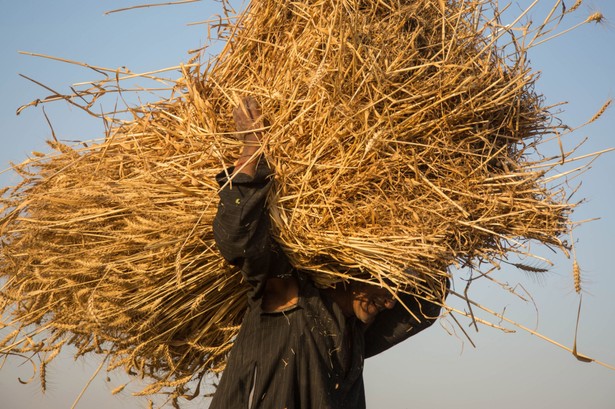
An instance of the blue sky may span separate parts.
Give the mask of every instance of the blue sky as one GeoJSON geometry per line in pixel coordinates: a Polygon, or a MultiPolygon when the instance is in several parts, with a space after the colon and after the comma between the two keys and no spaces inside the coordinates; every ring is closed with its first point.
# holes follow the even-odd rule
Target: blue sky
{"type": "MultiPolygon", "coordinates": [[[[103,15],[105,11],[143,3],[113,0],[58,0],[53,2],[0,0],[0,139],[0,168],[5,169],[10,161],[21,162],[32,150],[46,151],[45,142],[52,135],[40,108],[29,108],[16,117],[16,108],[49,92],[17,75],[23,74],[64,92],[74,83],[98,78],[92,71],[17,53],[25,50],[107,67],[129,67],[134,73],[173,66],[187,60],[187,50],[201,47],[206,39],[205,25],[186,25],[203,20],[220,11],[213,1],[103,15]]],[[[449,335],[450,322],[444,319],[440,324],[386,353],[367,361],[365,372],[368,407],[398,409],[422,407],[487,408],[569,408],[606,409],[615,407],[615,371],[597,365],[579,362],[567,352],[521,330],[511,334],[480,326],[478,331],[468,329],[476,348],[457,335],[449,335]]],[[[559,117],[573,127],[591,118],[607,99],[615,97],[615,25],[615,2],[608,0],[586,1],[566,25],[574,24],[595,11],[602,11],[608,20],[600,25],[590,24],[530,51],[531,66],[542,73],[537,88],[549,104],[568,101],[559,117]]],[[[576,199],[587,199],[572,216],[574,220],[601,218],[576,228],[577,254],[584,277],[584,291],[578,345],[581,352],[615,366],[615,279],[612,262],[615,246],[611,234],[615,229],[615,152],[602,157],[575,182],[583,182],[576,199]]],[[[485,283],[473,290],[478,301],[498,311],[506,310],[508,316],[567,346],[572,348],[578,303],[571,279],[572,261],[558,255],[550,257],[556,265],[540,281],[514,269],[500,271],[500,279],[513,285],[520,284],[530,292],[540,310],[503,296],[501,291],[485,283]]],[[[50,365],[48,393],[42,395],[36,382],[21,386],[16,377],[29,378],[31,369],[13,358],[0,371],[0,397],[3,409],[69,408],[100,362],[94,357],[74,362],[67,352],[50,365]]],[[[57,135],[64,140],[93,140],[103,135],[102,124],[61,103],[45,107],[57,135]]],[[[77,408],[131,409],[145,407],[143,400],[131,397],[128,391],[112,397],[109,392],[124,381],[121,373],[97,375],[77,408]]],[[[581,151],[586,153],[615,147],[615,107],[610,108],[599,121],[574,133],[568,143],[589,138],[581,151]]],[[[556,0],[541,0],[534,13],[537,22],[556,0]]],[[[7,173],[0,175],[3,187],[17,180],[7,173]]],[[[512,4],[517,10],[532,2],[524,0],[512,4]]],[[[207,408],[206,399],[187,406],[207,408]]]]}

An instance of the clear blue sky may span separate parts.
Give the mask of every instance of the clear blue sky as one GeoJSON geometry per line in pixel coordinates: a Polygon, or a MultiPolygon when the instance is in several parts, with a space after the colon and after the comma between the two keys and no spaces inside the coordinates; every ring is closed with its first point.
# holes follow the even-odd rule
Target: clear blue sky
{"type": "MultiPolygon", "coordinates": [[[[37,52],[107,67],[125,66],[136,72],[173,66],[187,60],[186,50],[200,47],[207,37],[204,25],[188,26],[187,23],[208,19],[220,7],[212,1],[132,11],[104,16],[104,11],[143,3],[113,0],[0,1],[0,139],[0,166],[5,169],[10,161],[21,162],[31,150],[46,151],[44,142],[51,135],[40,108],[31,108],[16,116],[17,107],[49,93],[17,75],[24,74],[66,93],[70,84],[96,78],[93,72],[52,61],[21,55],[17,51],[37,52]]],[[[365,376],[369,408],[407,409],[425,407],[475,409],[559,408],[615,409],[615,372],[597,365],[578,362],[569,353],[522,331],[509,335],[483,326],[478,333],[468,328],[476,347],[444,330],[452,325],[445,319],[441,324],[366,363],[365,376]]],[[[583,184],[576,197],[588,199],[573,215],[574,220],[601,218],[575,229],[578,259],[585,277],[582,315],[578,343],[582,353],[615,365],[615,276],[611,262],[615,249],[612,233],[615,229],[615,152],[601,158],[581,178],[583,184]]],[[[595,11],[602,11],[608,20],[602,25],[588,25],[533,50],[530,55],[533,69],[543,72],[537,89],[551,103],[569,101],[560,117],[572,127],[590,118],[608,98],[615,97],[615,26],[615,3],[611,0],[585,1],[579,12],[569,20],[573,24],[595,11]]],[[[500,290],[485,285],[473,289],[476,300],[499,311],[505,308],[508,316],[571,348],[579,299],[573,290],[571,261],[555,255],[553,269],[539,282],[514,269],[503,269],[498,277],[512,285],[521,284],[530,292],[538,305],[539,315],[529,306],[504,296],[500,290]]],[[[12,359],[0,372],[0,406],[4,409],[68,409],[98,365],[96,357],[74,362],[68,352],[57,359],[49,369],[49,390],[43,397],[36,382],[21,386],[16,377],[29,378],[30,368],[12,359]]],[[[103,135],[102,125],[62,103],[46,107],[57,135],[66,140],[98,138],[103,135]]],[[[123,375],[112,373],[107,383],[105,373],[96,377],[77,408],[131,409],[145,407],[143,400],[131,397],[128,392],[112,397],[109,390],[122,383],[123,375]]],[[[590,138],[582,152],[597,151],[615,146],[615,106],[596,123],[579,130],[570,141],[590,138]]],[[[542,0],[535,12],[537,22],[555,0],[542,0]]],[[[0,176],[1,185],[12,184],[16,179],[5,173],[0,176]]],[[[200,400],[188,407],[207,408],[207,400],[200,400]]],[[[519,8],[531,2],[519,0],[519,8]]]]}

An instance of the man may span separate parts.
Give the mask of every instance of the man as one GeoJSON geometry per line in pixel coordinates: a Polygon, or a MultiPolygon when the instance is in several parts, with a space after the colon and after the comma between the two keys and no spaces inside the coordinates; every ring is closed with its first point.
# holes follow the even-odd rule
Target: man
{"type": "Polygon", "coordinates": [[[305,274],[292,268],[283,251],[270,235],[270,224],[266,201],[267,194],[273,182],[271,171],[258,153],[263,129],[260,107],[254,99],[247,96],[233,113],[237,129],[244,142],[241,154],[234,166],[216,176],[221,188],[218,212],[214,222],[214,235],[221,254],[232,264],[239,266],[244,277],[252,286],[247,312],[209,409],[315,409],[366,408],[363,378],[363,360],[387,349],[431,325],[439,315],[440,306],[406,294],[396,296],[421,320],[416,319],[385,288],[353,281],[348,285],[341,283],[332,289],[318,290],[305,274]]]}

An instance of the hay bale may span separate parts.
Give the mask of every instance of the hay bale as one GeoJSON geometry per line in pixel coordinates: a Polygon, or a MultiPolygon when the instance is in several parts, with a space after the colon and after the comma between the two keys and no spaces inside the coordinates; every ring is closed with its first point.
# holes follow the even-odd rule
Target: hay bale
{"type": "Polygon", "coordinates": [[[92,351],[110,356],[110,369],[121,367],[153,379],[144,394],[168,391],[174,398],[188,392],[188,382],[221,370],[245,308],[245,286],[237,272],[224,264],[215,248],[211,228],[218,195],[213,176],[238,155],[231,111],[240,94],[257,97],[269,122],[263,151],[278,179],[269,199],[274,234],[297,268],[306,270],[321,287],[368,272],[375,282],[386,278],[407,291],[436,286],[451,265],[497,264],[511,253],[524,253],[523,243],[533,240],[565,250],[561,236],[568,231],[568,217],[573,207],[561,188],[548,188],[544,176],[555,165],[534,155],[541,138],[556,131],[552,116],[533,87],[536,77],[526,62],[523,44],[487,15],[498,10],[493,1],[476,2],[423,0],[406,1],[324,0],[296,2],[253,0],[240,20],[225,27],[230,41],[215,61],[185,69],[171,99],[132,110],[135,119],[114,127],[101,143],[74,148],[52,141],[54,152],[16,167],[25,180],[3,197],[1,268],[5,278],[0,309],[22,327],[4,340],[6,345],[25,333],[41,334],[38,342],[26,340],[11,347],[14,352],[56,351],[68,343],[77,346],[79,356],[92,351]],[[420,274],[418,280],[403,273],[408,265],[420,274]],[[513,36],[506,44],[501,33],[513,36]]]}

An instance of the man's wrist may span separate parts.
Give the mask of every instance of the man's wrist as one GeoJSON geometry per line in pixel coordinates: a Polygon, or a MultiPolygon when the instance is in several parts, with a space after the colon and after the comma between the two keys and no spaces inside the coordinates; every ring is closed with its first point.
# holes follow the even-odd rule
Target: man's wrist
{"type": "Polygon", "coordinates": [[[259,144],[244,144],[243,148],[241,152],[241,156],[251,156],[255,153],[260,150],[261,145],[259,144]]]}
{"type": "Polygon", "coordinates": [[[242,138],[245,144],[246,143],[253,143],[260,144],[260,137],[263,133],[260,131],[252,131],[248,132],[242,133],[242,138]]]}

